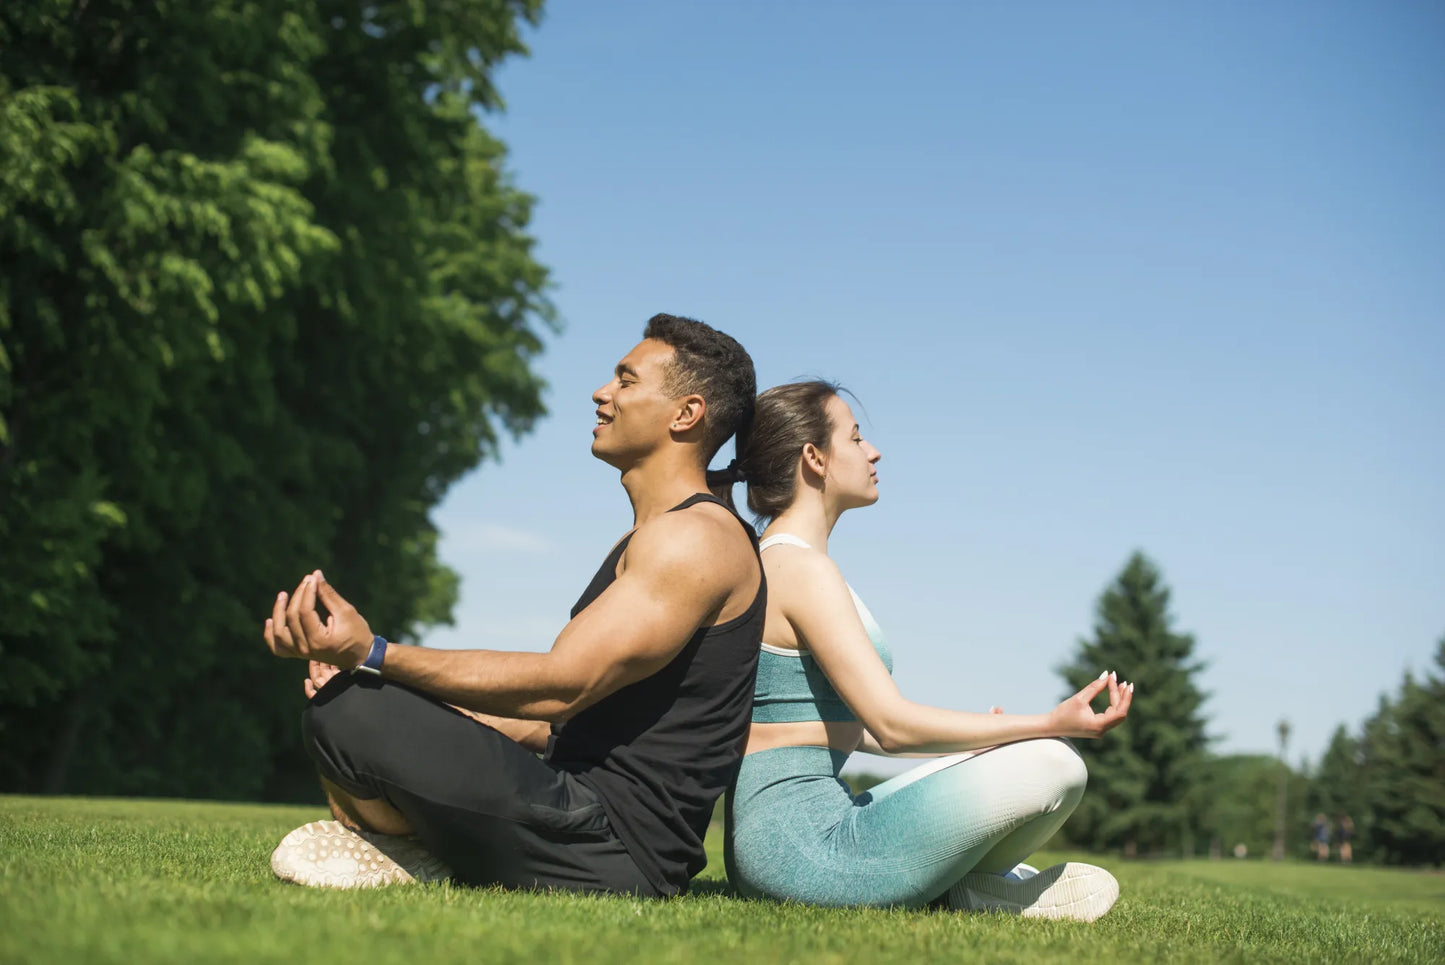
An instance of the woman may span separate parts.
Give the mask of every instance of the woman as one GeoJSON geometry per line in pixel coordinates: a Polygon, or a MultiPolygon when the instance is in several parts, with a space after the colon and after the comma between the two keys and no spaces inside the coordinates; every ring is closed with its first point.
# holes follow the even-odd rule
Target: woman
{"type": "Polygon", "coordinates": [[[751,729],[741,770],[728,802],[726,849],[729,878],[742,894],[828,905],[922,906],[939,899],[951,907],[1093,920],[1107,911],[1119,893],[1113,876],[1091,865],[1065,864],[1035,874],[1020,862],[1053,835],[1078,803],[1086,781],[1085,765],[1065,737],[1098,737],[1126,716],[1134,688],[1109,672],[1044,716],[962,713],[918,704],[903,698],[891,677],[891,655],[880,629],[827,554],[829,535],[843,512],[876,503],[879,451],[862,438],[850,408],[833,384],[814,381],[775,387],[759,396],[751,436],[741,442],[736,474],[746,481],[750,509],[769,521],[760,544],[769,593],[751,729]],[[853,798],[837,774],[852,751],[934,757],[932,761],[853,798]],[[1110,708],[1096,715],[1089,702],[1107,688],[1110,708]]]}

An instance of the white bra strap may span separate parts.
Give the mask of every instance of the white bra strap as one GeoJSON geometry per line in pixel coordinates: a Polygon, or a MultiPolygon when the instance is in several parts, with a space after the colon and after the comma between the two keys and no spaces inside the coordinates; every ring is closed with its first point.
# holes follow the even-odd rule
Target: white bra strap
{"type": "Polygon", "coordinates": [[[789,545],[804,548],[811,548],[810,544],[795,535],[784,533],[778,533],[763,539],[759,545],[759,553],[775,545],[789,545]]]}

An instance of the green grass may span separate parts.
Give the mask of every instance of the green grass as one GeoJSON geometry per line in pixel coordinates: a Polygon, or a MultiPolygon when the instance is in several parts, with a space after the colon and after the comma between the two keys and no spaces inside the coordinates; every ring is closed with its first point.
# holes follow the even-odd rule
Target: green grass
{"type": "Polygon", "coordinates": [[[817,908],[736,899],[725,889],[717,840],[710,840],[712,861],[691,896],[667,901],[502,892],[432,884],[353,893],[317,891],[279,883],[269,874],[268,853],[285,830],[322,816],[317,809],[163,801],[0,797],[0,962],[274,961],[381,962],[434,965],[445,962],[709,962],[908,963],[975,960],[992,962],[1445,961],[1445,874],[1252,862],[1127,863],[1102,859],[1121,881],[1122,899],[1110,914],[1094,925],[939,912],[817,908]]]}

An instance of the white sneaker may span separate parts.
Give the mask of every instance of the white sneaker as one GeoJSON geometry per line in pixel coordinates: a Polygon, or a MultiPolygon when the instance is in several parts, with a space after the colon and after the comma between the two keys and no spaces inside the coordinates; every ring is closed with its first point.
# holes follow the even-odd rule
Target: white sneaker
{"type": "Polygon", "coordinates": [[[412,882],[428,882],[448,879],[452,872],[437,858],[411,838],[352,831],[336,820],[310,822],[288,833],[272,853],[271,869],[281,879],[312,887],[365,888],[412,882]]]}
{"type": "Polygon", "coordinates": [[[995,874],[968,873],[948,891],[947,900],[950,907],[961,910],[998,912],[1038,918],[1069,919],[1091,922],[1105,914],[1117,900],[1119,893],[1118,881],[1106,870],[1089,864],[1070,862],[1053,866],[1033,876],[1017,880],[995,874]]]}
{"type": "Polygon", "coordinates": [[[1040,871],[1035,867],[1025,863],[1019,863],[1009,871],[1002,874],[1006,879],[1014,881],[1020,881],[1037,875],[1040,871]]]}

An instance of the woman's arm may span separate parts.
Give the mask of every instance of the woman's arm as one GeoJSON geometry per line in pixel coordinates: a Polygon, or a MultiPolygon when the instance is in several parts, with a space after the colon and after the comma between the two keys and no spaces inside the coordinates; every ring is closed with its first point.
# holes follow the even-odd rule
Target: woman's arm
{"type": "Polygon", "coordinates": [[[794,547],[777,547],[769,574],[770,594],[777,594],[783,615],[789,620],[801,644],[806,645],[837,692],[867,728],[877,748],[887,754],[914,753],[936,754],[970,750],[1014,741],[1045,737],[1097,737],[1120,722],[1126,716],[1133,689],[1106,674],[1045,715],[985,714],[946,710],[905,699],[872,646],[838,567],[820,552],[794,547]],[[1111,706],[1102,714],[1094,714],[1088,701],[1108,687],[1111,706]]]}
{"type": "MultiPolygon", "coordinates": [[[[923,759],[940,757],[959,752],[914,752],[892,753],[885,751],[875,737],[864,727],[858,745],[855,750],[872,755],[888,757],[898,759],[923,759]]],[[[993,706],[989,711],[990,714],[1001,714],[1003,709],[993,706]]],[[[976,750],[987,750],[992,748],[986,747],[976,750]]]]}
{"type": "Polygon", "coordinates": [[[898,759],[927,759],[941,757],[960,752],[954,751],[914,752],[887,752],[869,730],[865,728],[862,732],[856,751],[872,755],[898,759]]]}

